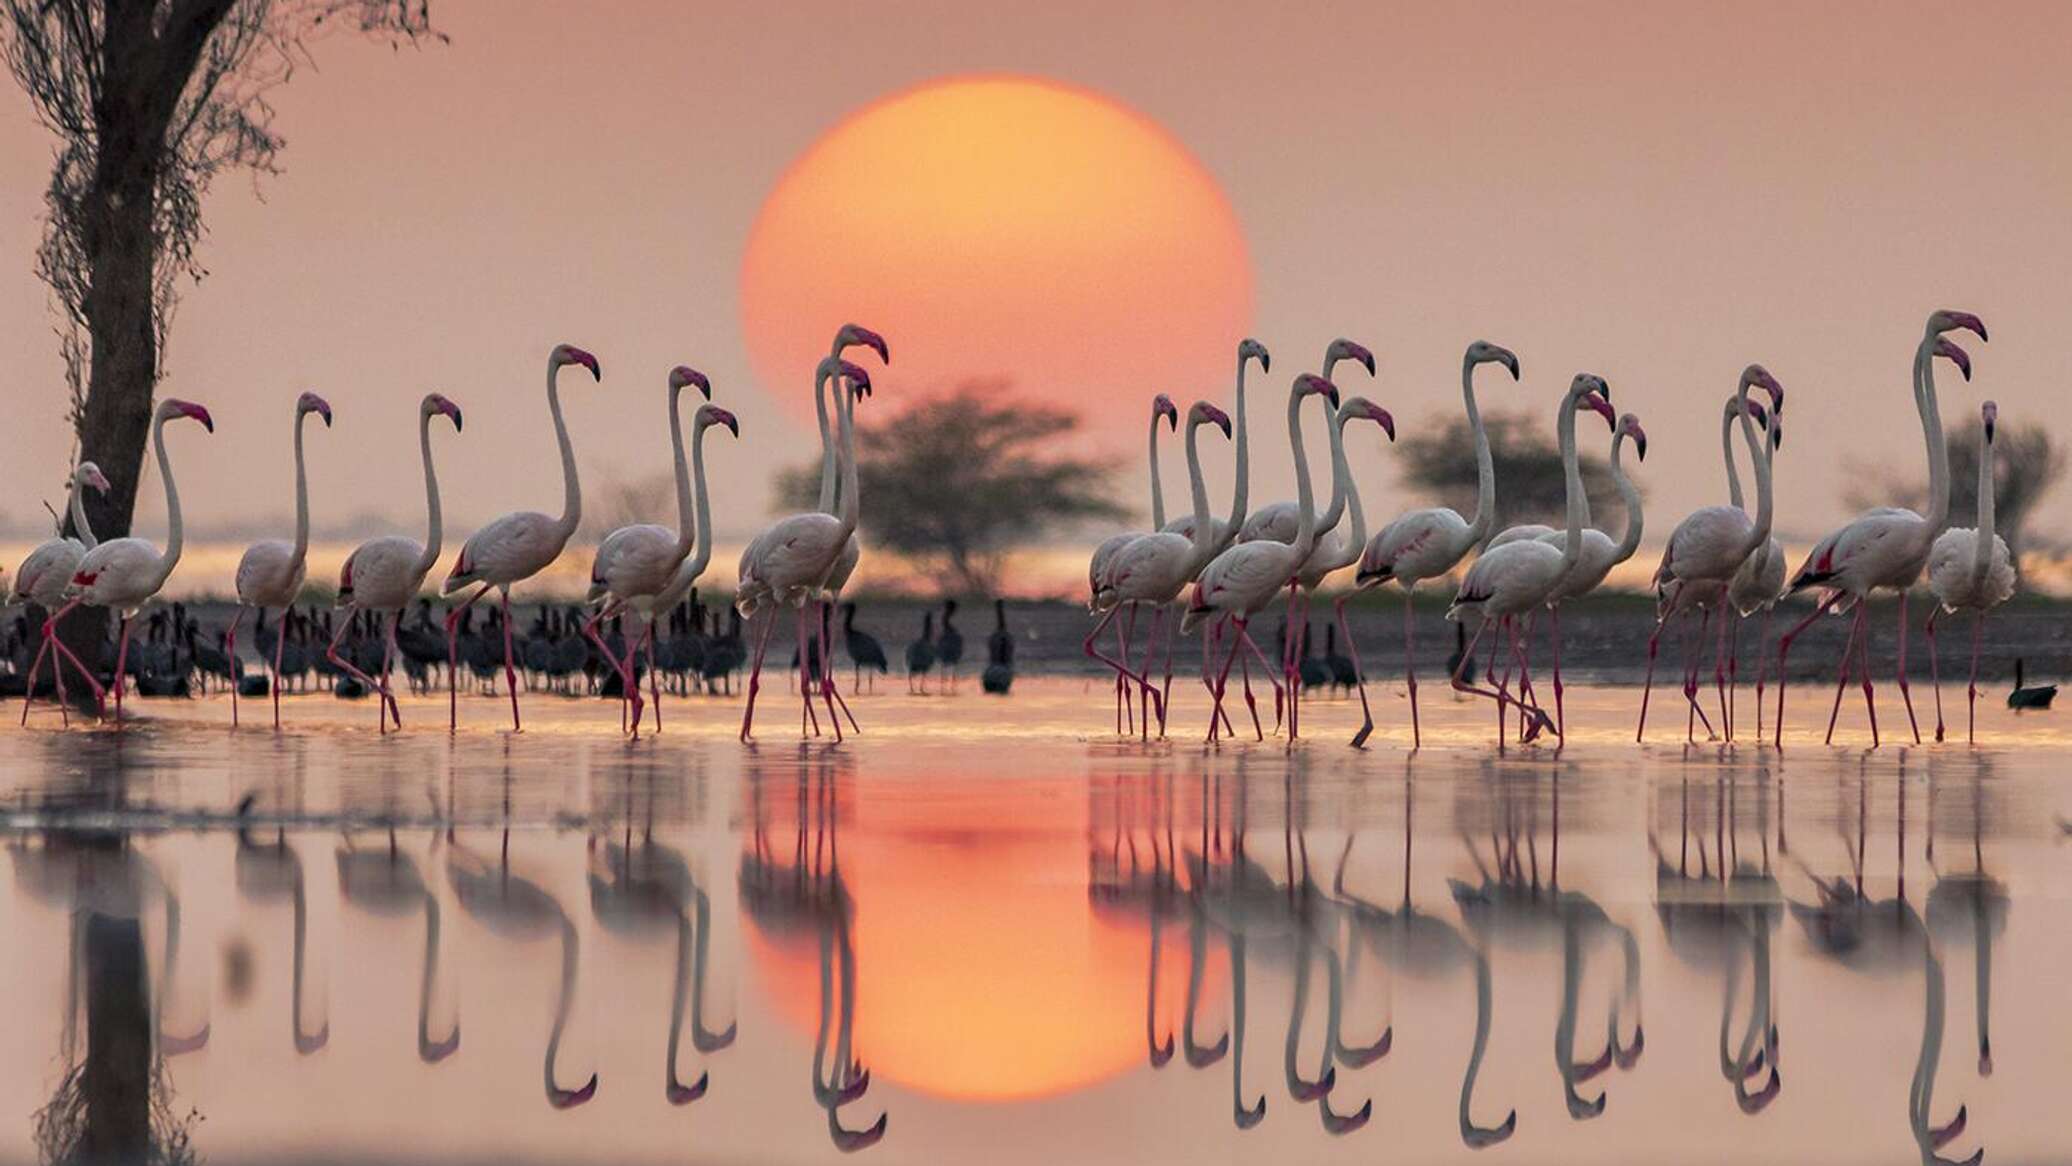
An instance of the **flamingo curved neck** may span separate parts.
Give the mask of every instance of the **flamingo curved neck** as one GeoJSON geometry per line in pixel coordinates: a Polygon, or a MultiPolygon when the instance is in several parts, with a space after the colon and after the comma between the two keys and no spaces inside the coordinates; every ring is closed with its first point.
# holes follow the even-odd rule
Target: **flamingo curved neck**
{"type": "Polygon", "coordinates": [[[85,510],[84,487],[82,475],[75,471],[68,506],[74,538],[89,550],[97,546],[97,540],[93,532],[85,510]]]}
{"type": "Polygon", "coordinates": [[[169,579],[181,556],[184,542],[184,527],[177,488],[168,454],[163,441],[164,416],[154,420],[152,439],[164,488],[168,518],[168,538],[156,572],[151,590],[155,593],[169,579]]]}
{"type": "Polygon", "coordinates": [[[304,432],[308,411],[298,411],[293,434],[293,449],[295,473],[296,507],[296,524],[294,542],[289,564],[290,575],[299,573],[306,558],[309,535],[309,515],[304,453],[304,432]]]}
{"type": "Polygon", "coordinates": [[[1247,356],[1239,355],[1233,417],[1236,432],[1235,442],[1233,498],[1225,537],[1233,539],[1247,513],[1248,501],[1249,451],[1246,397],[1247,356]]]}
{"type": "Polygon", "coordinates": [[[1938,397],[1935,384],[1932,348],[1935,336],[1924,336],[1922,353],[1917,362],[1917,406],[1922,423],[1929,461],[1929,511],[1922,545],[1925,550],[1949,526],[1949,464],[1946,438],[1940,418],[1938,397]]]}
{"type": "Polygon", "coordinates": [[[572,923],[563,913],[559,919],[562,953],[558,996],[543,1063],[545,1087],[550,1097],[561,1092],[557,1086],[554,1069],[559,1048],[573,1004],[578,970],[578,936],[572,923]]]}
{"type": "MultiPolygon", "coordinates": [[[[1737,563],[1763,548],[1770,538],[1773,519],[1773,494],[1771,470],[1766,446],[1768,427],[1759,438],[1753,421],[1748,414],[1746,398],[1749,384],[1744,380],[1737,392],[1737,413],[1745,442],[1750,450],[1757,497],[1756,515],[1737,558],[1737,563]]],[[[1770,423],[1774,425],[1774,409],[1770,423]]]]}
{"type": "Polygon", "coordinates": [[[1205,421],[1197,418],[1189,421],[1186,437],[1186,450],[1194,527],[1191,544],[1199,562],[1214,546],[1214,533],[1210,516],[1208,495],[1202,472],[1198,446],[1198,434],[1205,421]]]}
{"type": "Polygon", "coordinates": [[[578,474],[571,441],[566,426],[558,390],[558,375],[561,365],[550,364],[547,392],[550,411],[555,430],[564,481],[564,507],[556,526],[563,543],[573,534],[581,519],[581,495],[578,474]]]}
{"type": "MultiPolygon", "coordinates": [[[[1162,488],[1158,442],[1158,431],[1160,416],[1154,409],[1150,425],[1148,443],[1148,456],[1150,475],[1150,489],[1152,513],[1152,530],[1161,530],[1167,521],[1162,488]]],[[[1190,427],[1190,443],[1193,437],[1190,427]]]]}
{"type": "Polygon", "coordinates": [[[1319,518],[1316,525],[1316,534],[1320,538],[1334,531],[1343,515],[1347,505],[1347,493],[1351,484],[1351,473],[1344,445],[1343,434],[1344,424],[1334,411],[1327,408],[1325,413],[1332,463],[1332,495],[1325,511],[1319,518]]]}
{"type": "Polygon", "coordinates": [[[1564,581],[1580,560],[1582,532],[1587,522],[1587,508],[1586,493],[1580,471],[1575,435],[1575,416],[1582,396],[1571,392],[1563,401],[1557,424],[1560,451],[1564,470],[1566,513],[1566,525],[1560,577],[1564,581]]]}
{"type": "MultiPolygon", "coordinates": [[[[1348,468],[1346,472],[1345,493],[1345,507],[1349,516],[1348,536],[1344,543],[1349,562],[1354,561],[1364,548],[1367,540],[1367,531],[1357,483],[1352,477],[1348,468]]],[[[1336,424],[1341,432],[1345,422],[1342,417],[1336,424]]],[[[1338,455],[1343,458],[1342,431],[1338,455]]]]}
{"type": "Polygon", "coordinates": [[[693,522],[693,498],[689,471],[687,467],[680,412],[682,386],[673,385],[669,399],[669,421],[674,463],[673,467],[678,511],[678,537],[672,553],[677,560],[692,552],[696,535],[702,528],[702,520],[693,522]]]}
{"type": "MultiPolygon", "coordinates": [[[[704,440],[710,426],[701,426],[695,431],[692,449],[693,473],[696,484],[695,552],[678,567],[676,583],[686,587],[698,578],[708,566],[713,553],[709,493],[707,488],[704,458],[704,440]]],[[[678,589],[673,585],[670,590],[673,594],[678,589]]]]}
{"type": "Polygon", "coordinates": [[[1314,495],[1300,422],[1300,410],[1304,393],[1299,390],[1291,392],[1287,413],[1292,458],[1297,478],[1299,522],[1297,534],[1293,544],[1295,561],[1299,562],[1307,557],[1314,547],[1317,527],[1317,515],[1314,508],[1314,495]]]}
{"type": "Polygon", "coordinates": [[[1992,561],[1996,534],[1996,508],[1993,458],[1994,444],[1981,429],[1976,489],[1977,517],[1974,541],[1973,580],[1975,588],[1983,585],[1992,561]]]}
{"type": "Polygon", "coordinates": [[[1730,505],[1736,509],[1745,509],[1745,499],[1733,448],[1732,436],[1734,431],[1735,411],[1731,408],[1722,415],[1720,435],[1722,455],[1726,470],[1730,505]]]}
{"type": "Polygon", "coordinates": [[[841,453],[841,487],[838,516],[845,541],[858,525],[860,514],[859,483],[854,440],[854,393],[844,380],[832,377],[837,400],[841,453]]]}
{"type": "Polygon", "coordinates": [[[1641,495],[1629,478],[1623,465],[1622,457],[1627,435],[1622,431],[1615,436],[1610,462],[1612,476],[1626,513],[1625,530],[1614,552],[1613,564],[1622,563],[1636,552],[1643,535],[1643,509],[1641,495]]]}
{"type": "Polygon", "coordinates": [[[1463,359],[1462,386],[1465,408],[1473,437],[1477,467],[1477,491],[1475,512],[1470,521],[1467,541],[1470,546],[1478,545],[1489,534],[1495,520],[1496,488],[1493,457],[1484,423],[1479,411],[1473,387],[1473,375],[1476,362],[1470,359],[1463,359]]]}
{"type": "Polygon", "coordinates": [[[420,426],[421,457],[427,498],[427,532],[422,553],[416,568],[420,581],[435,565],[442,549],[442,514],[439,488],[434,467],[429,432],[433,413],[421,413],[420,426]]]}
{"type": "Polygon", "coordinates": [[[816,374],[815,393],[816,421],[822,449],[821,468],[821,482],[816,509],[825,513],[835,513],[836,495],[840,471],[834,435],[831,429],[827,406],[827,377],[816,374]]]}

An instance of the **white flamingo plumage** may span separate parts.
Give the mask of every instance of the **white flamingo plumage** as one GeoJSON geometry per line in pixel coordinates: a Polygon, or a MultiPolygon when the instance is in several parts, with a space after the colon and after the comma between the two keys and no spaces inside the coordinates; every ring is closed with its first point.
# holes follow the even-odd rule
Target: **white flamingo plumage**
{"type": "Polygon", "coordinates": [[[1615,424],[1606,381],[1593,373],[1578,373],[1563,398],[1556,421],[1565,478],[1567,520],[1562,547],[1534,539],[1516,541],[1484,552],[1464,575],[1446,617],[1459,623],[1475,616],[1479,626],[1461,656],[1463,669],[1481,635],[1495,624],[1500,637],[1508,630],[1513,660],[1520,666],[1520,692],[1513,697],[1495,672],[1493,651],[1489,679],[1496,687],[1485,690],[1471,685],[1457,669],[1451,682],[1456,690],[1492,699],[1496,704],[1500,747],[1503,740],[1506,703],[1515,706],[1530,722],[1520,738],[1527,743],[1555,724],[1532,699],[1516,624],[1518,618],[1548,603],[1581,561],[1586,500],[1577,458],[1574,428],[1577,406],[1587,406],[1604,416],[1608,424],[1615,424]]]}
{"type": "Polygon", "coordinates": [[[1971,611],[1973,619],[1967,740],[1975,744],[1975,713],[1980,635],[1984,613],[2012,598],[2018,580],[2008,544],[1995,531],[1995,490],[1993,456],[1998,410],[1996,402],[1988,401],[1982,405],[1982,443],[1978,454],[1977,501],[1977,527],[1947,529],[1933,543],[1926,570],[1929,586],[1940,606],[1929,615],[1927,628],[1937,712],[1936,741],[1945,737],[1934,629],[1938,614],[1971,611]]]}
{"type": "MultiPolygon", "coordinates": [[[[197,420],[213,434],[213,422],[206,407],[168,397],[154,411],[152,437],[166,498],[168,533],[164,550],[137,536],[100,541],[81,558],[66,589],[67,604],[46,622],[46,634],[54,634],[56,624],[74,607],[84,605],[114,609],[120,622],[118,657],[112,680],[116,697],[116,721],[120,727],[130,619],[162,590],[180,560],[184,543],[184,528],[178,493],[163,439],[164,424],[179,417],[197,420]]],[[[61,640],[52,639],[52,645],[86,677],[98,703],[104,706],[103,691],[98,682],[61,640]]]]}
{"type": "Polygon", "coordinates": [[[441,502],[429,435],[432,417],[448,416],[458,434],[464,423],[459,407],[439,393],[428,394],[421,400],[419,408],[420,449],[427,504],[427,536],[422,543],[403,535],[380,536],[363,542],[348,556],[341,568],[335,602],[341,613],[325,658],[377,695],[381,731],[386,731],[389,715],[401,727],[400,712],[388,687],[389,667],[395,653],[395,624],[401,610],[415,599],[441,553],[443,534],[441,502]],[[385,624],[385,658],[380,681],[375,681],[338,653],[338,644],[356,613],[363,613],[385,624]]]}
{"type": "MultiPolygon", "coordinates": [[[[309,514],[303,443],[303,420],[311,414],[319,415],[327,429],[332,425],[332,409],[323,398],[312,392],[303,392],[297,399],[293,423],[293,457],[295,473],[296,525],[294,540],[263,540],[250,545],[241,557],[234,581],[239,606],[226,633],[225,652],[236,672],[236,633],[247,608],[258,608],[262,619],[265,607],[289,608],[297,601],[306,578],[309,514]]],[[[278,624],[271,680],[269,686],[273,704],[273,728],[280,729],[280,663],[287,622],[284,617],[278,624]]],[[[232,680],[233,727],[238,725],[237,684],[232,680]]]]}
{"type": "Polygon", "coordinates": [[[1474,518],[1465,519],[1450,507],[1417,509],[1396,518],[1376,533],[1363,550],[1355,575],[1356,588],[1364,589],[1394,580],[1402,589],[1404,598],[1405,674],[1412,714],[1414,747],[1421,744],[1413,638],[1413,590],[1420,581],[1446,575],[1487,536],[1495,520],[1495,478],[1492,453],[1474,394],[1473,372],[1482,363],[1502,364],[1517,382],[1520,368],[1515,354],[1500,346],[1479,340],[1467,346],[1462,365],[1462,389],[1466,412],[1473,436],[1478,476],[1477,502],[1474,518]]]}
{"type": "MultiPolygon", "coordinates": [[[[63,534],[63,521],[59,519],[56,535],[33,548],[18,567],[8,603],[32,603],[48,614],[64,607],[65,593],[83,556],[97,544],[85,511],[83,489],[90,488],[105,495],[111,487],[99,467],[92,461],[81,461],[72,475],[67,507],[75,535],[68,537],[63,534]]],[[[45,659],[50,656],[55,635],[48,625],[41,631],[39,648],[26,678],[22,723],[26,725],[29,710],[33,702],[36,679],[45,659]]],[[[61,661],[53,659],[52,669],[61,717],[70,722],[61,661]]]]}
{"type": "MultiPolygon", "coordinates": [[[[1556,732],[1565,736],[1564,686],[1561,674],[1561,642],[1560,613],[1562,604],[1597,589],[1615,567],[1634,556],[1644,532],[1643,500],[1626,471],[1622,458],[1624,445],[1630,438],[1638,461],[1646,460],[1647,437],[1636,415],[1629,413],[1620,416],[1614,427],[1609,469],[1625,513],[1625,527],[1616,543],[1606,532],[1590,526],[1582,530],[1580,557],[1548,599],[1552,653],[1552,684],[1556,705],[1556,732]]],[[[1536,540],[1565,551],[1568,539],[1566,531],[1551,531],[1536,540]]]]}
{"type": "Polygon", "coordinates": [[[1968,354],[1946,339],[1945,333],[1962,328],[1986,340],[1984,322],[1970,313],[1940,310],[1929,317],[1913,363],[1913,395],[1922,426],[1929,468],[1929,513],[1925,516],[1903,508],[1875,508],[1818,542],[1788,584],[1790,593],[1817,587],[1828,592],[1814,611],[1779,638],[1779,696],[1773,742],[1781,746],[1786,682],[1785,666],[1791,642],[1822,613],[1855,607],[1855,615],[1840,665],[1836,699],[1828,734],[1830,740],[1851,669],[1850,654],[1861,643],[1863,667],[1862,684],[1875,747],[1878,742],[1873,687],[1869,671],[1867,607],[1861,602],[1877,589],[1892,589],[1900,592],[1898,682],[1913,722],[1906,667],[1907,593],[1928,561],[1934,542],[1948,526],[1949,488],[1946,437],[1941,426],[1932,359],[1940,355],[1956,364],[1967,381],[1971,378],[1968,354]]]}
{"type": "Polygon", "coordinates": [[[601,620],[629,606],[644,617],[652,614],[650,605],[694,546],[696,535],[690,479],[680,413],[680,399],[684,388],[695,387],[707,401],[711,396],[710,380],[700,371],[679,365],[669,372],[666,403],[673,458],[673,470],[678,515],[676,530],[653,523],[630,524],[613,529],[600,542],[594,555],[586,601],[599,607],[582,628],[582,634],[594,644],[621,678],[622,711],[629,702],[635,711],[633,726],[637,735],[641,701],[628,664],[623,665],[598,636],[596,629],[601,620]]]}
{"type": "Polygon", "coordinates": [[[1166,722],[1163,692],[1155,689],[1148,678],[1153,650],[1167,616],[1167,610],[1185,586],[1197,576],[1213,551],[1207,492],[1201,472],[1197,435],[1202,424],[1215,425],[1229,438],[1232,427],[1229,416],[1210,403],[1196,402],[1190,410],[1185,440],[1195,532],[1192,538],[1161,530],[1133,538],[1110,557],[1094,597],[1094,608],[1106,614],[1087,639],[1088,652],[1117,671],[1118,683],[1127,678],[1138,682],[1144,712],[1142,734],[1147,736],[1155,707],[1162,734],[1166,722]],[[1118,609],[1145,603],[1153,608],[1143,672],[1131,674],[1125,638],[1125,656],[1113,661],[1093,649],[1100,632],[1118,609]]]}
{"type": "MultiPolygon", "coordinates": [[[[716,424],[739,436],[738,419],[725,409],[709,404],[701,406],[694,417],[692,448],[696,494],[695,513],[682,516],[678,533],[656,526],[620,527],[617,547],[609,554],[600,546],[589,599],[602,605],[584,629],[619,674],[631,713],[631,728],[637,737],[644,708],[632,666],[636,648],[645,641],[658,730],[660,726],[660,686],[654,663],[654,622],[657,612],[667,612],[709,561],[711,552],[710,505],[704,471],[704,436],[716,424]],[[630,608],[644,620],[642,634],[627,639],[624,660],[615,660],[594,631],[598,622],[630,608]],[[671,542],[657,554],[654,539],[657,534],[671,542]],[[657,577],[652,571],[655,565],[666,562],[669,568],[657,577]],[[680,538],[692,536],[691,544],[678,551],[680,538]],[[699,559],[693,563],[686,552],[695,550],[699,559]],[[642,560],[637,569],[630,560],[642,560]]],[[[691,484],[679,473],[679,506],[691,506],[691,484]]],[[[673,438],[681,461],[681,429],[672,414],[673,438]]]]}
{"type": "MultiPolygon", "coordinates": [[[[1229,619],[1236,637],[1218,672],[1208,737],[1215,740],[1229,669],[1242,649],[1259,661],[1280,694],[1293,686],[1292,669],[1283,664],[1283,678],[1273,681],[1273,669],[1249,635],[1246,622],[1291,582],[1314,548],[1317,516],[1311,478],[1300,426],[1300,408],[1306,396],[1323,396],[1335,410],[1339,402],[1336,386],[1319,376],[1304,373],[1296,377],[1289,393],[1287,421],[1293,463],[1296,470],[1300,524],[1294,542],[1259,541],[1235,545],[1216,555],[1203,569],[1194,586],[1191,602],[1180,627],[1184,635],[1205,623],[1229,619]]],[[[1299,719],[1289,716],[1289,740],[1299,736],[1299,719]]],[[[1252,710],[1256,733],[1263,739],[1255,704],[1252,710]]]]}
{"type": "MultiPolygon", "coordinates": [[[[1153,531],[1162,533],[1167,525],[1158,451],[1159,423],[1164,420],[1176,432],[1180,421],[1177,407],[1169,395],[1161,393],[1154,396],[1147,440],[1153,531]]],[[[1088,562],[1089,610],[1103,612],[1100,595],[1116,555],[1125,547],[1146,533],[1138,530],[1122,532],[1111,536],[1096,547],[1088,562]]],[[[1126,668],[1116,673],[1116,731],[1119,736],[1124,730],[1125,710],[1130,707],[1124,676],[1126,668]]],[[[1083,642],[1083,652],[1089,659],[1099,659],[1094,643],[1112,619],[1104,617],[1083,642]]],[[[1133,616],[1117,633],[1121,660],[1128,661],[1133,630],[1133,616]]],[[[1179,537],[1190,541],[1193,537],[1191,531],[1179,537]]],[[[1117,610],[1111,606],[1106,612],[1117,610]]]]}
{"type": "Polygon", "coordinates": [[[457,625],[462,614],[493,587],[499,592],[505,643],[504,663],[513,717],[513,732],[522,731],[515,666],[511,654],[510,586],[543,571],[559,557],[581,521],[581,493],[576,464],[558,393],[558,372],[567,365],[581,365],[599,382],[602,374],[597,359],[585,350],[561,343],[549,353],[547,380],[547,399],[559,449],[564,488],[564,509],[558,518],[535,512],[516,512],[503,515],[476,531],[463,544],[458,559],[441,585],[441,595],[451,595],[473,584],[477,590],[447,614],[446,627],[449,651],[449,730],[457,730],[457,625]]]}
{"type": "MultiPolygon", "coordinates": [[[[1714,614],[1720,618],[1714,668],[1724,729],[1727,712],[1725,657],[1727,585],[1750,557],[1764,549],[1770,540],[1774,509],[1769,463],[1755,429],[1758,412],[1747,399],[1751,388],[1761,387],[1771,396],[1771,416],[1782,415],[1783,389],[1762,365],[1752,364],[1742,371],[1729,414],[1737,419],[1755,465],[1758,510],[1752,518],[1738,501],[1704,507],[1685,517],[1673,528],[1653,580],[1658,597],[1658,619],[1648,644],[1649,665],[1635,741],[1644,735],[1653,667],[1663,629],[1669,621],[1695,609],[1700,613],[1697,640],[1701,648],[1714,614]]],[[[1694,738],[1696,720],[1704,716],[1698,697],[1696,651],[1686,664],[1683,691],[1688,707],[1687,738],[1694,738]]],[[[1730,474],[1730,494],[1738,496],[1738,479],[1730,474]]]]}
{"type": "MultiPolygon", "coordinates": [[[[813,693],[805,678],[806,606],[824,591],[830,574],[858,524],[860,504],[853,434],[853,398],[870,392],[870,378],[864,369],[838,357],[824,358],[816,371],[816,392],[830,382],[836,383],[840,436],[839,464],[842,474],[837,513],[814,511],[789,516],[768,527],[744,551],[738,570],[737,609],[747,616],[763,606],[789,605],[797,609],[803,697],[809,713],[813,693]]],[[[771,618],[757,638],[740,738],[746,742],[752,735],[752,720],[762,664],[775,618],[771,618]]],[[[822,668],[820,689],[831,721],[836,717],[833,668],[822,668]]],[[[838,742],[842,735],[838,720],[833,724],[838,742]]]]}

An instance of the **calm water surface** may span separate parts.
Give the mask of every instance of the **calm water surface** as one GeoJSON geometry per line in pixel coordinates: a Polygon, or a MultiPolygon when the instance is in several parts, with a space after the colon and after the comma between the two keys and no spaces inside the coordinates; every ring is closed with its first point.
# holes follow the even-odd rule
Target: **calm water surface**
{"type": "Polygon", "coordinates": [[[885,1162],[1117,1160],[1798,1162],[2072,1158],[2062,1105],[2072,1024],[2063,971],[2072,961],[2072,792],[2058,778],[2070,743],[2055,721],[1984,711],[1981,748],[1736,747],[1630,744],[1633,692],[1570,690],[1571,747],[1494,752],[1482,707],[1427,701],[1427,748],[1411,757],[1390,729],[1364,754],[1341,746],[1358,713],[1343,701],[1308,706],[1309,743],[1230,746],[1140,745],[1100,734],[1108,709],[1099,690],[1056,679],[1021,684],[1014,699],[863,697],[864,736],[839,747],[796,744],[780,689],[759,748],[734,743],[732,701],[671,701],[666,734],[624,743],[606,704],[534,698],[522,737],[495,731],[505,706],[477,698],[458,737],[443,732],[443,701],[405,701],[409,733],[375,737],[372,705],[291,698],[292,732],[230,731],[221,701],[147,704],[129,732],[59,730],[53,712],[0,732],[7,875],[0,877],[0,989],[10,1004],[0,1059],[0,1162],[149,1138],[213,1161],[813,1161],[856,1152],[885,1162]]]}

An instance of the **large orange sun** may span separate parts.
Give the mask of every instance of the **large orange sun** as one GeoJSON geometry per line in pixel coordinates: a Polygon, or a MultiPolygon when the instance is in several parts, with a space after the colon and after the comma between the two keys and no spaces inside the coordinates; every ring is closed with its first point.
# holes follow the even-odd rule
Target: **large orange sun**
{"type": "Polygon", "coordinates": [[[839,325],[852,319],[887,335],[894,364],[882,383],[902,392],[939,392],[971,378],[1010,379],[1017,389],[1077,407],[1096,423],[1137,416],[1136,402],[1157,391],[1198,395],[1220,390],[1229,378],[1232,348],[1250,321],[1253,283],[1247,248],[1232,209],[1213,177],[1172,135],[1145,117],[1100,94],[1036,78],[988,76],[936,81],[887,97],[845,118],[789,167],[763,206],[748,241],[742,272],[742,313],[750,353],[762,385],[800,417],[811,414],[811,372],[839,325]]]}

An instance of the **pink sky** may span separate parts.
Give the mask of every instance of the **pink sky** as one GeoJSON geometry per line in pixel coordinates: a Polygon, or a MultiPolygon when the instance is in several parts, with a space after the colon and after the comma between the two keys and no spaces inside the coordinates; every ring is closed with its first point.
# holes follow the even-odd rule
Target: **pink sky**
{"type": "MultiPolygon", "coordinates": [[[[713,454],[721,536],[751,530],[765,513],[769,466],[798,460],[807,436],[788,410],[752,374],[736,308],[742,248],[758,207],[785,166],[847,111],[930,77],[994,70],[1050,77],[1107,93],[1170,129],[1226,188],[1255,262],[1255,331],[1293,373],[1342,332],[1376,348],[1383,377],[1347,384],[1388,404],[1406,429],[1458,407],[1457,354],[1478,335],[1519,351],[1527,383],[1489,386],[1490,403],[1548,408],[1575,369],[1600,371],[1649,428],[1652,533],[1719,494],[1717,406],[1745,362],[1761,359],[1791,388],[1792,437],[1779,464],[1782,533],[1804,537],[1844,516],[1837,496],[1852,464],[1921,464],[1905,376],[1922,318],[1936,306],[1977,310],[1992,326],[1973,388],[1946,377],[1943,414],[1954,423],[1991,395],[2007,420],[2053,419],[2072,360],[2056,342],[2072,299],[2072,164],[2062,46],[2072,42],[2072,11],[2057,5],[1653,4],[1300,5],[1214,14],[1203,4],[675,4],[440,1],[434,8],[452,46],[397,54],[335,38],[277,99],[287,173],[262,183],[222,181],[210,199],[209,280],[185,297],[163,391],[210,403],[219,434],[180,433],[175,451],[191,522],[220,528],[287,521],[287,412],[304,386],[331,396],[339,426],[310,442],[318,523],[374,513],[411,527],[422,521],[410,408],[431,387],[463,403],[469,429],[441,447],[449,517],[459,525],[559,498],[539,380],[545,350],[564,338],[600,353],[608,379],[566,395],[580,458],[592,481],[667,469],[656,425],[661,372],[681,360],[708,370],[747,439],[713,454]]],[[[0,526],[29,528],[64,473],[63,401],[43,291],[30,270],[50,147],[11,85],[0,99],[0,325],[17,409],[0,435],[0,526]]],[[[1256,499],[1292,493],[1276,405],[1254,401],[1256,499]]],[[[1402,508],[1383,452],[1355,455],[1372,513],[1402,508]]],[[[1116,448],[1135,454],[1141,402],[1092,419],[1116,448]]],[[[2062,535],[2072,519],[2064,492],[2045,509],[2041,532],[2062,535]]],[[[1168,385],[1168,392],[1227,399],[1227,383],[1168,385]]]]}

